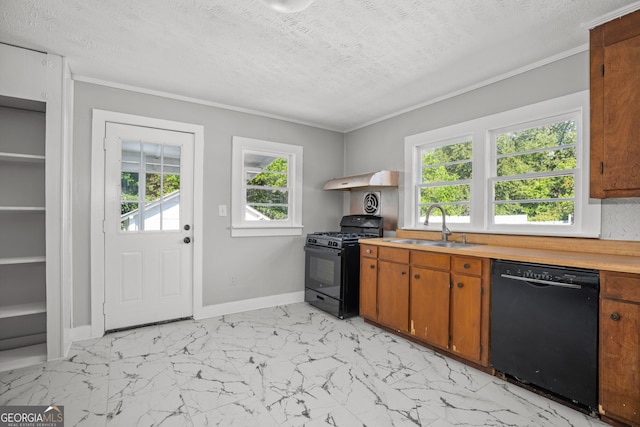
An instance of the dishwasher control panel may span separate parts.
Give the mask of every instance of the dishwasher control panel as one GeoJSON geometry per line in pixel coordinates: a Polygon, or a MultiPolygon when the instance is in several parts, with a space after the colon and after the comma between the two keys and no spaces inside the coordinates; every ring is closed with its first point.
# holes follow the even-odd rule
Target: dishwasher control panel
{"type": "Polygon", "coordinates": [[[534,282],[548,282],[569,284],[598,286],[599,282],[598,272],[594,270],[577,269],[568,267],[542,265],[540,264],[502,262],[502,273],[505,277],[510,278],[529,279],[534,282]]]}

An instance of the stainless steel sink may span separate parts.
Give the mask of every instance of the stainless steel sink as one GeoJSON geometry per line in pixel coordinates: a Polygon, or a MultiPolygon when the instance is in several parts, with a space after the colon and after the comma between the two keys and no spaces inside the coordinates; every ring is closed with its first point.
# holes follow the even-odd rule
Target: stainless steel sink
{"type": "Polygon", "coordinates": [[[465,243],[450,241],[439,241],[416,239],[394,239],[388,241],[394,243],[408,244],[412,244],[426,246],[430,246],[452,248],[463,248],[472,247],[480,244],[465,243]]]}

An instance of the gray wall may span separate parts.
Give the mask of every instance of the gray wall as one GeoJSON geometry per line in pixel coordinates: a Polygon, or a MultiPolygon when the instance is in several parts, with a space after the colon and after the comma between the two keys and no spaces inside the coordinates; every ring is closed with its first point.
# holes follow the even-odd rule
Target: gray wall
{"type": "Polygon", "coordinates": [[[73,200],[74,326],[90,324],[90,238],[91,112],[93,108],[204,125],[204,235],[203,302],[207,305],[300,291],[304,290],[304,234],[311,231],[334,229],[338,226],[343,207],[342,193],[322,191],[322,186],[328,178],[343,175],[344,135],[339,133],[254,115],[80,82],[76,82],[74,98],[73,185],[73,200]],[[287,237],[230,237],[230,216],[218,217],[218,204],[230,206],[231,142],[234,135],[304,146],[303,236],[287,237]]]}
{"type": "MultiPolygon", "coordinates": [[[[404,171],[404,137],[489,115],[546,100],[589,89],[589,55],[587,51],[572,56],[472,91],[386,120],[348,133],[345,137],[346,169],[347,174],[354,174],[383,169],[404,171]]],[[[602,238],[620,240],[640,240],[640,204],[637,199],[616,199],[602,202],[602,238]]],[[[400,221],[403,217],[403,201],[402,186],[404,178],[401,173],[400,210],[400,221]]]]}

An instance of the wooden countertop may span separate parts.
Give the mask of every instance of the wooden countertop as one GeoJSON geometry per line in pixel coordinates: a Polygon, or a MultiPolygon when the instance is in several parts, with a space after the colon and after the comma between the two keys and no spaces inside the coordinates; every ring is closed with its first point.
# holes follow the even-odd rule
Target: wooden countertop
{"type": "MultiPolygon", "coordinates": [[[[454,255],[467,256],[535,263],[572,267],[640,274],[640,256],[614,253],[591,252],[582,252],[574,249],[577,245],[572,247],[572,250],[549,249],[530,247],[518,247],[497,245],[493,243],[461,248],[446,248],[442,247],[390,242],[392,240],[411,238],[411,239],[422,238],[426,240],[439,240],[425,237],[416,237],[415,232],[408,236],[402,236],[386,238],[361,239],[360,244],[394,247],[413,250],[447,253],[454,255]]],[[[591,245],[597,245],[598,239],[578,239],[582,240],[589,240],[588,244],[583,245],[588,250],[591,245]]],[[[635,241],[628,246],[633,250],[624,249],[623,253],[635,253],[635,241]]],[[[541,238],[543,242],[553,238],[541,238]]],[[[630,242],[620,242],[621,246],[630,242]]],[[[606,248],[609,243],[601,245],[606,248]]],[[[548,247],[554,247],[551,243],[548,247]]]]}

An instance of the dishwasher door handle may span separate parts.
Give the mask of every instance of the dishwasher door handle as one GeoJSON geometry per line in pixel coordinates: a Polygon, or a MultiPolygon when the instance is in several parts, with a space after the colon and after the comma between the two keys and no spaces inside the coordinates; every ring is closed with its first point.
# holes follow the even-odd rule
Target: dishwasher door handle
{"type": "Polygon", "coordinates": [[[547,285],[575,289],[582,289],[582,286],[580,285],[549,281],[545,280],[537,279],[527,278],[505,274],[501,274],[501,277],[514,280],[527,282],[547,285]]]}

